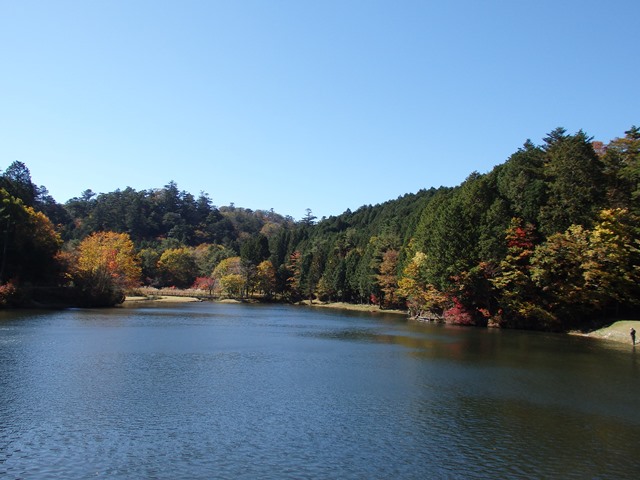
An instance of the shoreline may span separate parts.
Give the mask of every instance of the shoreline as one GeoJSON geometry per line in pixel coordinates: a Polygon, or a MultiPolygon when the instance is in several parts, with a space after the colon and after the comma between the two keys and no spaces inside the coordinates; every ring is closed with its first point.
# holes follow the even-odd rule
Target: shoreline
{"type": "Polygon", "coordinates": [[[306,306],[316,308],[320,308],[340,310],[357,311],[361,312],[391,314],[408,316],[408,312],[406,311],[394,309],[381,309],[378,305],[357,304],[353,304],[342,302],[328,302],[330,303],[316,302],[302,301],[295,304],[301,306],[306,306]]]}
{"type": "MultiPolygon", "coordinates": [[[[202,298],[186,294],[182,295],[171,294],[167,295],[160,292],[148,296],[136,295],[126,296],[123,305],[146,302],[171,303],[188,303],[206,301],[210,301],[216,303],[243,303],[243,301],[234,299],[218,299],[202,298]]],[[[331,302],[327,303],[314,301],[311,304],[307,301],[301,301],[292,305],[339,310],[357,311],[371,313],[379,313],[400,315],[407,316],[409,312],[396,309],[381,309],[378,305],[357,304],[353,304],[342,302],[331,302]]]]}
{"type": "Polygon", "coordinates": [[[122,305],[130,304],[135,303],[150,302],[169,303],[186,303],[199,302],[203,300],[195,297],[184,296],[164,295],[159,295],[154,297],[138,296],[129,296],[125,297],[125,300],[122,305]]]}
{"type": "Polygon", "coordinates": [[[575,331],[567,332],[571,335],[573,335],[609,341],[631,345],[630,329],[633,328],[636,330],[636,345],[640,345],[640,320],[621,320],[615,322],[608,326],[586,333],[575,331]]]}
{"type": "MultiPolygon", "coordinates": [[[[640,346],[640,320],[619,320],[605,327],[588,332],[572,331],[566,332],[571,335],[614,342],[621,344],[631,344],[630,329],[634,328],[637,333],[636,343],[640,346]]],[[[300,301],[293,305],[315,308],[352,311],[379,314],[393,314],[408,317],[408,312],[396,309],[385,310],[376,305],[366,304],[353,304],[342,302],[331,302],[327,303],[314,301],[300,301]]],[[[244,303],[235,299],[208,299],[185,295],[165,295],[159,292],[156,296],[126,296],[123,306],[146,302],[153,303],[190,303],[206,301],[211,301],[217,303],[244,303]]]]}

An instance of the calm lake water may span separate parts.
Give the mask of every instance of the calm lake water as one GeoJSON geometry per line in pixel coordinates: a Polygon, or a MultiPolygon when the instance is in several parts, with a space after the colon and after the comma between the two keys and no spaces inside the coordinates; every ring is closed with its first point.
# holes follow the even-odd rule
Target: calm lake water
{"type": "Polygon", "coordinates": [[[589,478],[640,478],[640,348],[560,335],[411,324],[400,316],[359,314],[294,307],[199,303],[183,305],[92,310],[0,312],[0,478],[264,479],[589,478]]]}

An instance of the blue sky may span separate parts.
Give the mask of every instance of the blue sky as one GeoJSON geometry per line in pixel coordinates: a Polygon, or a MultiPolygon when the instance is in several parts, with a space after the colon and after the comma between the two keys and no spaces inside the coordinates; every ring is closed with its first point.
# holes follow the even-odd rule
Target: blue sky
{"type": "Polygon", "coordinates": [[[573,133],[581,128],[597,140],[608,141],[640,122],[640,63],[638,59],[640,4],[637,0],[433,1],[339,1],[237,0],[233,1],[143,0],[0,0],[0,170],[19,159],[29,167],[34,183],[46,186],[59,203],[90,189],[103,193],[130,186],[136,189],[160,188],[173,179],[180,189],[193,193],[208,192],[214,204],[273,210],[300,219],[308,207],[320,218],[431,187],[459,185],[472,171],[486,172],[503,162],[529,138],[537,144],[558,125],[573,133]]]}

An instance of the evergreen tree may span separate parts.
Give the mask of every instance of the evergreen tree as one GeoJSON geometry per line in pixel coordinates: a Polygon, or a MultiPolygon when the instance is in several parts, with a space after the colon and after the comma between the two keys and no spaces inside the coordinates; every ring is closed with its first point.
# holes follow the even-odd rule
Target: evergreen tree
{"type": "Polygon", "coordinates": [[[545,138],[545,162],[544,171],[548,187],[548,197],[546,205],[540,210],[540,230],[547,235],[565,231],[570,225],[582,225],[589,228],[603,204],[605,185],[603,172],[604,166],[594,150],[591,138],[581,131],[574,135],[564,135],[564,129],[556,129],[545,138]]]}
{"type": "Polygon", "coordinates": [[[636,216],[640,215],[640,131],[638,127],[632,126],[630,130],[625,132],[625,137],[612,140],[605,148],[605,153],[601,156],[604,166],[604,170],[607,180],[607,196],[609,207],[627,209],[636,216]]]}
{"type": "Polygon", "coordinates": [[[547,196],[547,188],[544,176],[544,150],[534,145],[531,141],[527,140],[523,147],[511,156],[506,163],[497,168],[497,183],[499,194],[507,201],[511,216],[516,216],[528,224],[536,225],[541,208],[546,202],[547,196]]]}
{"type": "Polygon", "coordinates": [[[22,201],[25,206],[34,206],[38,191],[37,187],[32,182],[30,171],[24,163],[15,160],[0,176],[0,188],[4,188],[8,194],[22,201]]]}

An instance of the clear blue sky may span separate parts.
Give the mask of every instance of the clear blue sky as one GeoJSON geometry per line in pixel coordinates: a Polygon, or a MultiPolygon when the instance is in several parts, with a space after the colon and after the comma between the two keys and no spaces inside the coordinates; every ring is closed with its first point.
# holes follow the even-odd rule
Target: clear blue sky
{"type": "Polygon", "coordinates": [[[19,159],[29,167],[34,183],[46,186],[59,203],[85,191],[108,192],[130,186],[138,190],[162,187],[173,179],[183,191],[209,193],[214,204],[270,210],[300,219],[309,207],[317,217],[335,215],[433,186],[457,186],[473,171],[484,173],[503,162],[529,138],[536,143],[558,125],[572,133],[582,128],[597,140],[608,141],[640,122],[640,1],[542,0],[465,1],[235,0],[76,0],[0,0],[0,170],[19,159]]]}

